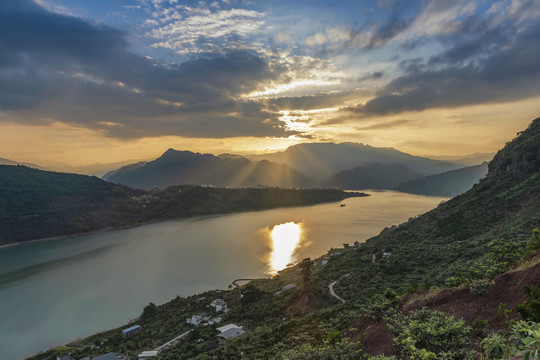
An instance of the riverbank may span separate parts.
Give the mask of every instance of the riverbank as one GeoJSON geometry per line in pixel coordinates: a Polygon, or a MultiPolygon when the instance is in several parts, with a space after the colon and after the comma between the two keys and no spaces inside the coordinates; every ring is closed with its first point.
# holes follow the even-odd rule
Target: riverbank
{"type": "Polygon", "coordinates": [[[161,191],[152,191],[145,195],[113,198],[101,203],[97,202],[84,205],[77,204],[74,200],[64,201],[70,209],[56,205],[54,210],[46,208],[41,212],[30,215],[4,217],[0,222],[0,248],[18,245],[32,241],[43,241],[60,239],[64,237],[89,234],[101,231],[118,230],[137,227],[161,221],[206,216],[222,215],[250,211],[264,210],[282,207],[290,207],[341,201],[347,198],[369,196],[364,193],[356,192],[352,193],[333,189],[285,189],[277,188],[233,189],[205,188],[197,186],[174,186],[161,191]]]}

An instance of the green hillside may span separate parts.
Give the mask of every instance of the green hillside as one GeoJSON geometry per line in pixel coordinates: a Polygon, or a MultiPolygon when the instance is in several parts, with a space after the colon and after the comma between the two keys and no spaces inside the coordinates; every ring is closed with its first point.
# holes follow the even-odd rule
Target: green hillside
{"type": "Polygon", "coordinates": [[[137,226],[152,221],[176,218],[227,213],[238,211],[256,210],[342,200],[348,197],[363,196],[359,193],[348,193],[338,190],[300,190],[275,188],[235,189],[205,188],[197,186],[179,186],[148,192],[106,182],[96,177],[43,171],[22,166],[14,166],[0,165],[0,244],[4,244],[87,232],[112,228],[137,226]]]}
{"type": "Polygon", "coordinates": [[[141,350],[150,350],[181,334],[191,330],[177,345],[158,354],[157,359],[366,359],[373,355],[386,354],[376,359],[508,359],[512,353],[520,354],[537,349],[540,341],[540,323],[525,323],[518,320],[540,321],[540,290],[534,287],[540,285],[540,235],[536,229],[540,223],[540,119],[537,119],[515,139],[507,144],[490,163],[488,176],[467,192],[442,204],[435,209],[394,228],[386,229],[357,248],[331,250],[326,259],[305,260],[270,279],[257,280],[229,291],[211,291],[186,298],[179,297],[161,306],[149,304],[136,321],[142,326],[141,332],[129,339],[121,339],[120,329],[111,330],[38,355],[31,359],[53,359],[55,355],[70,352],[77,357],[115,352],[136,356],[141,350]],[[184,319],[208,309],[209,301],[218,298],[226,299],[230,310],[222,316],[222,324],[232,323],[243,326],[247,334],[226,342],[226,346],[217,346],[216,325],[195,327],[186,323],[184,319]],[[329,293],[329,283],[345,301],[341,302],[329,293]],[[274,294],[289,283],[297,286],[278,295],[274,294]],[[464,319],[449,315],[465,313],[471,315],[464,319]],[[420,299],[424,308],[410,309],[420,299]],[[448,313],[429,309],[436,305],[448,313]]]}

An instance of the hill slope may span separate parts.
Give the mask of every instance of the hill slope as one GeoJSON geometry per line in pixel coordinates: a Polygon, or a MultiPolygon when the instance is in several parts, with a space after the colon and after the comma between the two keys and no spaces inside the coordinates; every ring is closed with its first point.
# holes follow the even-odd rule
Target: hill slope
{"type": "Polygon", "coordinates": [[[334,187],[342,189],[389,189],[403,182],[420,177],[420,174],[411,170],[405,166],[400,164],[388,164],[384,165],[379,163],[374,163],[356,167],[354,169],[341,171],[334,175],[326,178],[322,181],[322,185],[328,187],[334,187]]]}
{"type": "Polygon", "coordinates": [[[404,182],[395,187],[395,190],[412,193],[439,196],[444,196],[451,197],[459,195],[470,189],[475,184],[487,174],[488,168],[488,163],[483,164],[450,171],[404,182]]]}
{"type": "Polygon", "coordinates": [[[233,187],[254,186],[258,185],[267,186],[296,187],[312,185],[312,181],[296,170],[292,169],[285,165],[272,163],[268,161],[262,161],[252,162],[244,158],[227,157],[223,158],[208,154],[203,154],[169,149],[162,156],[151,162],[131,165],[105,175],[108,181],[142,189],[151,189],[157,187],[162,189],[172,185],[189,184],[199,185],[203,184],[221,187],[233,187]]]}
{"type": "Polygon", "coordinates": [[[459,165],[449,162],[428,159],[407,154],[391,148],[378,148],[367,145],[355,143],[343,143],[339,144],[329,143],[308,143],[291,146],[282,152],[252,156],[247,157],[253,160],[259,160],[263,159],[278,163],[283,163],[313,178],[323,178],[344,170],[348,170],[376,162],[382,164],[402,164],[410,169],[423,175],[428,175],[459,168],[459,165]]]}
{"type": "Polygon", "coordinates": [[[331,201],[340,201],[348,197],[363,196],[336,190],[298,190],[273,188],[259,189],[233,189],[203,188],[196,186],[181,186],[171,187],[163,191],[146,192],[107,182],[95,177],[82,175],[50,172],[19,166],[0,165],[0,244],[10,243],[86,232],[122,226],[135,226],[150,221],[193,216],[216,214],[238,211],[265,209],[282,206],[290,206],[331,201]]]}

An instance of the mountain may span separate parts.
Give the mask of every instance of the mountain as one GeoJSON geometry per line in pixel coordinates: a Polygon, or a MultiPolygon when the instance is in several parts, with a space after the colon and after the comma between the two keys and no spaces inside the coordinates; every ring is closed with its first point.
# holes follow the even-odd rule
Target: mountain
{"type": "Polygon", "coordinates": [[[374,162],[386,165],[398,163],[407,167],[414,172],[424,175],[434,174],[459,168],[460,165],[449,162],[441,161],[410,155],[391,148],[378,148],[367,145],[355,143],[306,143],[292,146],[281,152],[266,154],[247,156],[250,160],[266,160],[287,165],[313,178],[324,178],[344,170],[349,170],[359,166],[364,166],[374,162]]]}
{"type": "Polygon", "coordinates": [[[314,260],[306,259],[270,278],[254,280],[248,284],[229,290],[213,290],[187,297],[178,296],[166,304],[145,306],[136,322],[143,328],[126,346],[119,333],[123,327],[101,333],[37,355],[31,359],[47,360],[68,352],[80,358],[110,352],[126,352],[136,354],[163,344],[181,334],[187,334],[177,344],[159,353],[159,359],[235,359],[248,357],[255,359],[368,359],[381,354],[377,359],[461,359],[478,358],[503,358],[502,353],[523,353],[532,342],[524,337],[537,331],[539,324],[517,322],[540,318],[538,303],[540,297],[540,233],[536,229],[540,223],[540,117],[495,155],[489,164],[487,176],[465,193],[440,204],[437,208],[397,226],[388,228],[358,246],[330,250],[324,257],[314,260]],[[185,323],[184,319],[208,310],[210,301],[220,298],[227,302],[228,312],[220,313],[223,323],[240,325],[247,334],[220,346],[216,344],[217,325],[195,327],[185,323]]]}
{"type": "Polygon", "coordinates": [[[419,178],[420,174],[411,170],[403,164],[388,164],[372,163],[364,166],[355,167],[354,169],[341,171],[336,174],[326,178],[322,181],[322,185],[326,187],[333,187],[343,189],[388,189],[408,180],[419,178]]]}
{"type": "Polygon", "coordinates": [[[109,181],[141,189],[164,188],[174,185],[187,184],[211,185],[221,187],[269,186],[292,187],[310,186],[313,182],[298,171],[281,164],[276,164],[266,160],[253,162],[245,158],[239,157],[219,157],[209,154],[194,153],[189,151],[178,151],[170,148],[161,156],[153,161],[126,166],[115,172],[110,172],[103,177],[109,181]]]}
{"type": "Polygon", "coordinates": [[[426,156],[431,159],[451,162],[459,164],[466,166],[471,166],[478,165],[482,163],[491,161],[495,154],[493,153],[476,153],[472,154],[459,156],[449,156],[443,155],[436,156],[434,155],[426,156]]]}
{"type": "Polygon", "coordinates": [[[185,217],[220,214],[239,211],[266,209],[282,206],[292,206],[342,200],[349,197],[366,196],[360,193],[347,193],[337,190],[300,190],[273,188],[257,189],[235,189],[203,188],[199,186],[173,186],[163,191],[155,190],[149,192],[107,182],[98,178],[83,175],[43,171],[22,166],[0,165],[0,245],[17,242],[75,234],[111,228],[136,226],[151,221],[185,217]]]}
{"type": "Polygon", "coordinates": [[[468,190],[481,179],[485,176],[488,170],[488,163],[483,163],[478,165],[450,171],[404,182],[395,187],[395,190],[412,193],[439,196],[453,197],[461,194],[468,190]]]}
{"type": "Polygon", "coordinates": [[[21,165],[37,169],[46,170],[45,168],[39,165],[34,164],[30,163],[22,162],[15,161],[4,158],[0,158],[0,165],[21,165]]]}

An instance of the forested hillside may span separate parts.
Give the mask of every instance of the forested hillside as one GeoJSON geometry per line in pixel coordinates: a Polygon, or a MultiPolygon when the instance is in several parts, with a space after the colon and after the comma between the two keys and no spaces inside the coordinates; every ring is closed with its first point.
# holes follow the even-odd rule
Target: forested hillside
{"type": "Polygon", "coordinates": [[[0,165],[0,244],[4,244],[87,232],[112,228],[137,226],[151,221],[194,216],[209,215],[241,211],[265,209],[282,206],[290,206],[332,201],[340,201],[347,197],[362,196],[358,193],[346,193],[339,190],[300,190],[273,188],[251,189],[233,189],[205,188],[198,186],[178,186],[148,192],[106,182],[96,177],[43,171],[22,166],[14,166],[0,165]]]}

